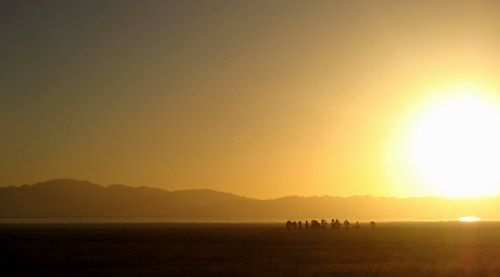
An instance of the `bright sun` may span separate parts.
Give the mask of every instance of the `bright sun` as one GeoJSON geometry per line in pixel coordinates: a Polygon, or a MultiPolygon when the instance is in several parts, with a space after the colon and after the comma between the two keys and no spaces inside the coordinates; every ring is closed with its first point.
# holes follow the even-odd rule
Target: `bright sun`
{"type": "Polygon", "coordinates": [[[439,190],[440,194],[449,197],[490,195],[500,182],[500,112],[487,102],[474,97],[460,97],[440,104],[430,111],[420,123],[413,145],[413,155],[418,167],[429,182],[439,190]]]}

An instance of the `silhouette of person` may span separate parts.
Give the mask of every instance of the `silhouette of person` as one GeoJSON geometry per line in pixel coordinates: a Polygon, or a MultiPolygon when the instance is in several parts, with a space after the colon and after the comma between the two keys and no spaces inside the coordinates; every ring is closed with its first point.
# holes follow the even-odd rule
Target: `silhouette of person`
{"type": "Polygon", "coordinates": [[[310,228],[314,230],[315,229],[319,229],[321,228],[321,224],[316,220],[312,220],[311,223],[310,228]]]}
{"type": "Polygon", "coordinates": [[[349,228],[349,221],[346,219],[344,222],[344,228],[348,230],[349,228]]]}

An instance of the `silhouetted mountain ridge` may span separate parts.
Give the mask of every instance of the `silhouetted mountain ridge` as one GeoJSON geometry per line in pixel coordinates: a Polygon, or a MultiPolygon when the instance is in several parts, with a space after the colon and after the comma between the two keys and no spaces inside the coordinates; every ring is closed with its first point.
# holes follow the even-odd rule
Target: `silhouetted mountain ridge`
{"type": "Polygon", "coordinates": [[[454,218],[471,215],[486,218],[500,218],[497,213],[500,209],[500,197],[490,197],[449,199],[434,197],[417,197],[405,198],[360,196],[342,197],[325,195],[308,197],[298,196],[287,196],[275,199],[260,200],[208,189],[169,191],[157,188],[145,187],[132,187],[115,184],[106,187],[89,182],[69,179],[56,179],[31,185],[0,188],[0,217],[7,218],[132,218],[215,219],[324,218],[342,218],[365,219],[376,218],[399,219],[437,219],[454,218]]]}

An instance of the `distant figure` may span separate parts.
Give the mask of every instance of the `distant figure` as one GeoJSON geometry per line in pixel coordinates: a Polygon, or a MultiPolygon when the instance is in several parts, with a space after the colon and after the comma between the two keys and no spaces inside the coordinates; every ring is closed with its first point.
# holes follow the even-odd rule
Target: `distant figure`
{"type": "Polygon", "coordinates": [[[340,221],[337,219],[336,218],[335,223],[336,229],[339,229],[341,224],[340,225],[340,221]]]}
{"type": "Polygon", "coordinates": [[[316,229],[320,229],[322,228],[321,224],[317,221],[316,220],[312,220],[310,225],[310,229],[314,230],[316,229]]]}
{"type": "Polygon", "coordinates": [[[359,223],[359,221],[356,221],[356,229],[359,229],[360,228],[359,223]]]}
{"type": "Polygon", "coordinates": [[[300,221],[299,220],[298,225],[299,230],[302,230],[302,222],[300,221]]]}
{"type": "Polygon", "coordinates": [[[296,221],[293,221],[292,226],[293,230],[296,230],[297,229],[297,225],[296,221]]]}
{"type": "Polygon", "coordinates": [[[326,229],[327,223],[328,222],[324,219],[321,220],[321,225],[322,229],[326,229]]]}
{"type": "Polygon", "coordinates": [[[305,226],[305,230],[309,230],[309,224],[307,220],[306,219],[305,226]]]}
{"type": "Polygon", "coordinates": [[[344,222],[344,228],[348,230],[349,228],[349,224],[350,224],[348,220],[346,219],[344,222]]]}
{"type": "Polygon", "coordinates": [[[370,225],[372,229],[375,228],[375,223],[376,222],[372,221],[371,220],[370,225]]]}
{"type": "Polygon", "coordinates": [[[331,229],[335,229],[335,221],[333,218],[331,221],[331,229]]]}
{"type": "Polygon", "coordinates": [[[286,223],[286,227],[288,231],[290,231],[292,226],[292,223],[289,219],[286,223]]]}

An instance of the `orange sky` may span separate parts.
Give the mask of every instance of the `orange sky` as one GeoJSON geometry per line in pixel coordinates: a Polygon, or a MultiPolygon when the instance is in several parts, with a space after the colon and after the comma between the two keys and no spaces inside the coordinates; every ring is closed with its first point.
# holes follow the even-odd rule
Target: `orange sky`
{"type": "Polygon", "coordinates": [[[36,182],[61,177],[89,180],[98,183],[155,186],[171,190],[197,188],[210,188],[258,198],[269,198],[287,195],[340,195],[413,196],[436,195],[437,191],[412,166],[405,155],[419,115],[438,97],[454,97],[443,88],[465,84],[485,89],[485,98],[495,102],[500,70],[500,3],[493,1],[281,1],[265,2],[248,1],[184,2],[88,1],[81,3],[15,3],[6,5],[0,18],[0,57],[2,61],[0,89],[0,184],[4,186],[36,182]]]}

